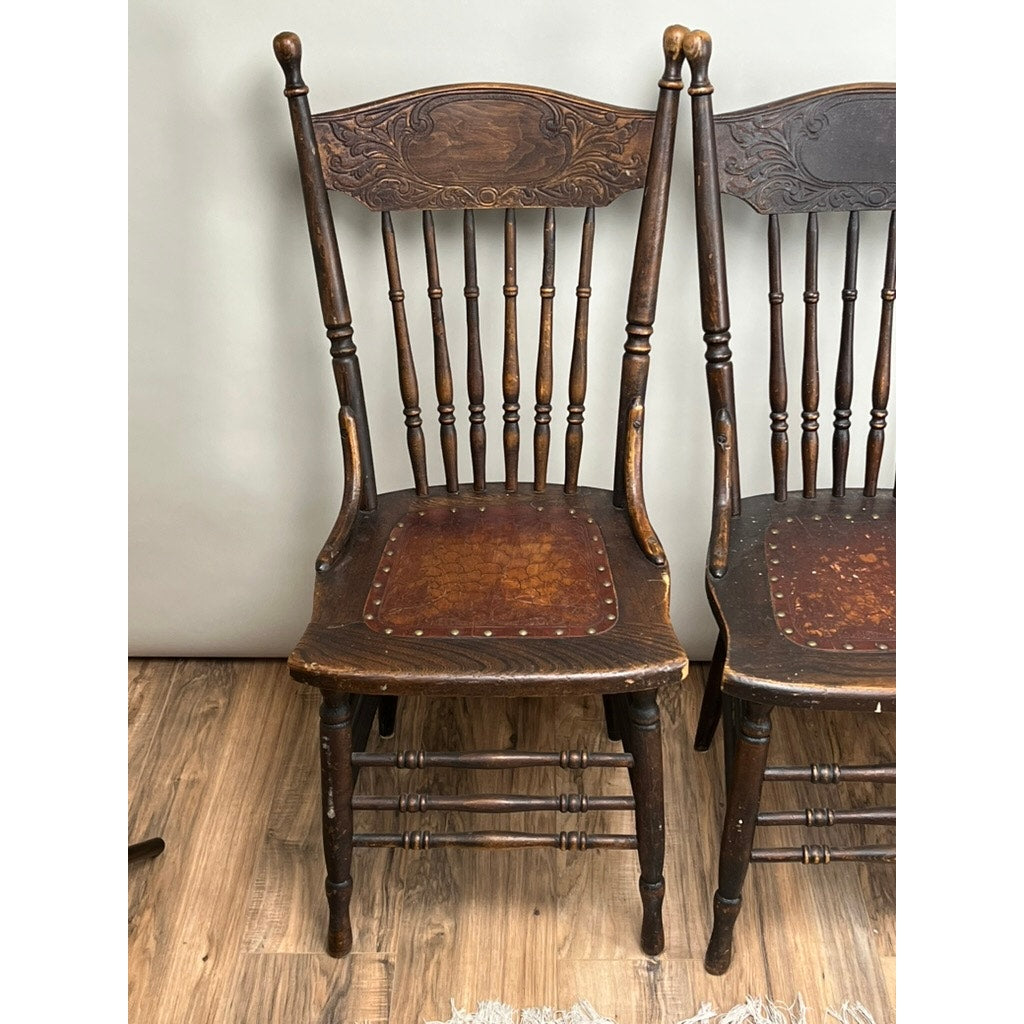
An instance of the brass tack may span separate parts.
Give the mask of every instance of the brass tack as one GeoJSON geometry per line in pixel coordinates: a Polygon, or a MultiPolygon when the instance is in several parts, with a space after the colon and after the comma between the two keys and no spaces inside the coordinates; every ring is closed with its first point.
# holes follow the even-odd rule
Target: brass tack
{"type": "Polygon", "coordinates": [[[852,650],[854,649],[854,645],[850,643],[847,643],[843,645],[844,649],[848,650],[852,650]]]}
{"type": "Polygon", "coordinates": [[[770,564],[777,565],[778,565],[780,560],[777,558],[770,560],[770,564]]]}
{"type": "Polygon", "coordinates": [[[815,647],[817,646],[817,642],[812,640],[808,640],[806,644],[810,647],[815,647]]]}
{"type": "Polygon", "coordinates": [[[385,634],[390,635],[394,632],[391,628],[387,628],[384,630],[385,634]]]}
{"type": "Polygon", "coordinates": [[[778,535],[780,531],[779,530],[778,528],[772,528],[770,532],[774,535],[778,535]]]}
{"type": "Polygon", "coordinates": [[[611,582],[609,581],[604,581],[602,585],[602,586],[607,587],[611,587],[611,582]]]}
{"type": "Polygon", "coordinates": [[[373,620],[374,616],[372,616],[374,615],[369,613],[364,616],[366,620],[373,620]]]}
{"type": "Polygon", "coordinates": [[[599,536],[597,535],[593,535],[592,539],[596,542],[597,541],[599,541],[599,536]]]}
{"type": "Polygon", "coordinates": [[[456,629],[451,629],[450,632],[452,636],[456,636],[459,635],[460,630],[456,629]]]}
{"type": "Polygon", "coordinates": [[[576,509],[572,508],[570,509],[569,510],[569,515],[575,515],[576,513],[576,509]]]}
{"type": "Polygon", "coordinates": [[[852,518],[853,518],[851,514],[844,514],[844,519],[848,520],[852,520],[852,518]]]}
{"type": "Polygon", "coordinates": [[[404,522],[400,522],[396,525],[400,528],[402,528],[406,525],[405,524],[404,522]]]}
{"type": "Polygon", "coordinates": [[[791,523],[794,521],[793,517],[786,517],[786,521],[787,523],[791,523]]]}
{"type": "Polygon", "coordinates": [[[876,514],[872,514],[871,518],[874,520],[878,520],[880,518],[879,514],[875,513],[876,514]]]}
{"type": "Polygon", "coordinates": [[[588,524],[592,524],[594,522],[593,518],[589,517],[586,520],[588,524]]]}
{"type": "Polygon", "coordinates": [[[878,643],[877,645],[876,643],[877,648],[881,650],[887,650],[889,649],[887,644],[882,643],[878,643]]]}
{"type": "Polygon", "coordinates": [[[423,511],[421,511],[417,514],[421,517],[425,516],[425,512],[423,511]]]}
{"type": "Polygon", "coordinates": [[[602,555],[605,553],[603,548],[598,548],[596,552],[597,554],[602,555]]]}
{"type": "Polygon", "coordinates": [[[787,627],[784,629],[784,633],[788,635],[791,635],[794,631],[792,627],[787,627]]]}
{"type": "Polygon", "coordinates": [[[486,510],[484,506],[480,506],[479,509],[480,512],[485,512],[485,510],[486,510]]]}
{"type": "Polygon", "coordinates": [[[374,604],[378,606],[381,605],[382,601],[381,599],[374,599],[374,604]]]}
{"type": "Polygon", "coordinates": [[[775,576],[771,576],[770,579],[771,582],[778,582],[779,577],[775,576]]]}
{"type": "Polygon", "coordinates": [[[614,621],[616,617],[615,614],[609,614],[605,617],[610,621],[614,621]]]}
{"type": "Polygon", "coordinates": [[[458,511],[454,508],[451,508],[450,511],[453,515],[454,514],[458,511]]]}
{"type": "Polygon", "coordinates": [[[413,631],[416,636],[422,636],[423,634],[423,630],[421,629],[417,629],[413,631]]]}
{"type": "Polygon", "coordinates": [[[382,573],[388,573],[392,570],[390,566],[386,566],[382,567],[382,573]]]}
{"type": "Polygon", "coordinates": [[[537,506],[537,510],[538,512],[542,512],[543,510],[543,506],[537,506]]]}
{"type": "Polygon", "coordinates": [[[606,567],[602,565],[603,566],[598,566],[597,569],[598,572],[602,572],[606,571],[606,567]]]}
{"type": "Polygon", "coordinates": [[[777,550],[778,546],[777,544],[769,544],[769,549],[772,550],[777,550]]]}
{"type": "Polygon", "coordinates": [[[388,550],[384,553],[388,556],[393,556],[394,552],[393,550],[388,550]]]}
{"type": "Polygon", "coordinates": [[[588,634],[592,635],[596,633],[596,628],[592,627],[590,627],[586,630],[588,634]]]}
{"type": "Polygon", "coordinates": [[[374,588],[381,588],[383,584],[379,581],[375,581],[373,584],[374,588]]]}
{"type": "Polygon", "coordinates": [[[493,635],[491,630],[486,628],[483,632],[484,636],[488,637],[493,635]]]}
{"type": "Polygon", "coordinates": [[[786,614],[784,611],[780,611],[776,613],[778,618],[782,618],[786,616],[786,614]]]}
{"type": "Polygon", "coordinates": [[[517,633],[521,636],[527,636],[529,632],[525,629],[520,629],[517,633]]]}
{"type": "Polygon", "coordinates": [[[558,636],[564,635],[565,630],[563,628],[559,628],[555,630],[555,634],[558,636]]]}
{"type": "Polygon", "coordinates": [[[615,603],[614,602],[614,598],[610,597],[608,597],[604,599],[604,603],[609,604],[615,603]]]}
{"type": "Polygon", "coordinates": [[[784,593],[782,592],[776,592],[774,596],[780,599],[784,597],[784,593]]]}
{"type": "Polygon", "coordinates": [[[820,521],[823,517],[819,514],[813,514],[812,519],[816,521],[820,521]]]}

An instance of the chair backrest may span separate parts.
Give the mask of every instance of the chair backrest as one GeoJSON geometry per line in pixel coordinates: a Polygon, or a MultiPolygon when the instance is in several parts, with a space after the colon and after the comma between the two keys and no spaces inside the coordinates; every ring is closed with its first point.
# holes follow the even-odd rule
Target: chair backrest
{"type": "Polygon", "coordinates": [[[740,498],[730,323],[720,194],[735,195],[767,219],[768,255],[770,441],[774,498],[788,500],[789,419],[783,320],[780,219],[787,214],[805,215],[804,320],[801,383],[801,494],[812,499],[817,493],[819,409],[818,314],[819,214],[837,212],[847,216],[846,239],[832,437],[832,495],[846,494],[853,390],[854,338],[861,213],[889,210],[885,260],[878,276],[881,295],[880,323],[873,375],[863,494],[872,497],[877,493],[888,410],[895,273],[895,85],[873,83],[836,86],[731,113],[714,115],[708,71],[712,42],[705,32],[690,32],[683,43],[691,73],[698,256],[709,395],[716,448],[715,509],[739,514],[740,498]]]}
{"type": "Polygon", "coordinates": [[[428,481],[421,407],[392,214],[398,211],[421,210],[433,344],[435,387],[446,490],[459,491],[454,394],[433,211],[463,209],[464,278],[470,447],[474,490],[485,490],[485,416],[477,267],[475,210],[504,210],[504,281],[504,338],[501,392],[505,490],[518,490],[520,395],[516,210],[544,208],[543,256],[533,438],[533,490],[546,489],[552,403],[552,352],[556,207],[584,208],[567,409],[565,491],[577,490],[587,378],[587,343],[595,212],[629,190],[644,188],[629,297],[618,415],[614,489],[616,504],[628,504],[634,491],[631,431],[640,437],[668,197],[681,76],[683,27],[673,26],[664,35],[665,68],[655,111],[626,109],[528,86],[485,84],[455,85],[419,91],[327,113],[311,114],[300,70],[301,47],[296,35],[282,32],[273,44],[284,71],[324,321],[327,330],[340,402],[354,418],[361,475],[362,508],[373,509],[376,497],[370,439],[348,299],[327,190],[346,192],[380,215],[409,455],[416,492],[427,494],[428,481]]]}

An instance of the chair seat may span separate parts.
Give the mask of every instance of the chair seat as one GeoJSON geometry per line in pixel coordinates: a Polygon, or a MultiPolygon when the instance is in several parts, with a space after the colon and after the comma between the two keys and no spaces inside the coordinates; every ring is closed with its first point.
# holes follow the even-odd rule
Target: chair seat
{"type": "Polygon", "coordinates": [[[728,570],[723,578],[706,578],[712,607],[728,642],[722,689],[740,698],[771,704],[856,710],[895,710],[895,496],[881,490],[875,499],[852,493],[840,499],[825,495],[809,500],[794,491],[785,502],[776,502],[771,494],[743,498],[742,515],[732,518],[728,570]]]}
{"type": "Polygon", "coordinates": [[[453,495],[438,487],[420,498],[411,489],[380,495],[376,511],[360,514],[343,557],[316,579],[313,619],[289,660],[293,677],[318,686],[354,692],[547,695],[578,692],[611,693],[654,688],[685,676],[688,662],[669,621],[667,568],[653,565],[638,548],[624,510],[614,508],[610,491],[586,487],[569,496],[562,491],[506,493],[502,484],[492,484],[482,495],[469,490],[453,495]]]}

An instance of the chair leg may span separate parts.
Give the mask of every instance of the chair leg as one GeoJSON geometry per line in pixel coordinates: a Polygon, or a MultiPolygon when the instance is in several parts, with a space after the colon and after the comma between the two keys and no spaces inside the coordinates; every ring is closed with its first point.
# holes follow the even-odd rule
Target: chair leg
{"type": "Polygon", "coordinates": [[[695,732],[694,749],[698,751],[705,751],[709,749],[721,717],[722,707],[722,680],[725,658],[725,643],[724,636],[720,631],[716,644],[706,680],[698,724],[695,732]]]}
{"type": "Polygon", "coordinates": [[[729,791],[719,859],[719,885],[714,897],[714,926],[705,957],[705,968],[710,974],[721,975],[727,970],[731,962],[733,929],[742,903],[741,892],[750,861],[764,772],[767,760],[771,729],[769,706],[743,702],[738,741],[734,757],[733,779],[729,791]]]}
{"type": "Polygon", "coordinates": [[[351,869],[352,847],[352,793],[353,789],[352,752],[352,706],[349,695],[322,690],[320,741],[324,854],[327,872],[326,887],[329,911],[328,952],[333,958],[348,955],[352,945],[352,934],[349,913],[352,886],[351,869]]]}
{"type": "Polygon", "coordinates": [[[615,703],[613,695],[602,695],[606,725],[606,732],[609,740],[615,742],[621,740],[621,736],[618,723],[616,719],[615,703]]]}
{"type": "Polygon", "coordinates": [[[398,698],[394,696],[384,696],[380,698],[377,713],[378,734],[382,738],[390,737],[394,734],[395,728],[398,698]]]}
{"type": "Polygon", "coordinates": [[[639,887],[643,908],[643,919],[641,931],[641,948],[648,956],[658,956],[664,949],[664,932],[662,914],[665,886],[663,871],[665,846],[663,777],[660,720],[656,689],[630,694],[628,700],[629,749],[633,755],[634,765],[630,773],[636,808],[635,813],[640,874],[639,887]]]}
{"type": "Polygon", "coordinates": [[[739,725],[739,714],[741,703],[738,699],[726,693],[722,693],[723,707],[722,724],[723,742],[723,758],[726,798],[732,787],[732,783],[735,758],[736,741],[739,725]]]}

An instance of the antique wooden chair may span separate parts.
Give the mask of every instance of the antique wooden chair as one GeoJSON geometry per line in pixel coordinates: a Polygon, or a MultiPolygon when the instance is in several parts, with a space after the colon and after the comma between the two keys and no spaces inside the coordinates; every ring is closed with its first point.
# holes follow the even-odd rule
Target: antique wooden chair
{"type": "Polygon", "coordinates": [[[708,749],[724,708],[727,796],[712,933],[704,964],[710,973],[721,974],[730,964],[733,932],[748,862],[891,861],[895,846],[832,847],[816,844],[784,849],[753,849],[755,830],[769,825],[895,824],[895,807],[848,810],[759,811],[763,781],[803,779],[823,784],[850,781],[895,782],[895,765],[767,767],[772,709],[779,705],[812,710],[832,709],[874,713],[895,711],[895,490],[878,487],[887,415],[895,273],[895,86],[886,84],[842,85],[729,114],[713,115],[708,70],[712,41],[705,32],[692,32],[683,43],[691,73],[698,256],[707,375],[714,440],[713,522],[706,573],[707,593],[720,630],[694,740],[696,750],[708,749]],[[721,193],[738,197],[767,219],[769,307],[769,383],[773,492],[741,496],[736,441],[736,418],[721,193]],[[874,368],[863,488],[847,488],[860,218],[870,212],[888,219],[886,257],[878,278],[881,288],[880,326],[874,368]],[[819,400],[818,329],[818,215],[836,211],[846,214],[846,247],[835,393],[831,489],[819,492],[817,484],[819,400]],[[781,221],[799,213],[805,216],[801,441],[802,488],[790,492],[787,481],[788,424],[781,279],[781,221]]]}
{"type": "MultiPolygon", "coordinates": [[[[664,831],[658,687],[682,679],[688,664],[667,617],[669,584],[665,556],[645,512],[641,473],[645,393],[669,188],[685,29],[675,26],[664,33],[665,67],[656,111],[623,109],[525,85],[449,85],[321,114],[311,114],[300,70],[300,41],[293,33],[278,34],[273,46],[284,73],[322,309],[339,397],[346,488],[337,522],[317,559],[313,618],[288,661],[292,677],[320,688],[323,820],[331,956],[345,956],[352,944],[349,914],[352,847],[554,847],[564,849],[637,849],[639,859],[643,950],[653,956],[663,949],[664,831]],[[598,798],[601,808],[635,809],[635,835],[541,834],[508,831],[353,833],[353,809],[383,806],[378,798],[352,797],[357,773],[373,765],[493,769],[532,765],[629,768],[633,796],[598,798]],[[374,715],[381,735],[392,734],[397,696],[519,696],[602,695],[610,738],[623,740],[623,753],[486,751],[364,752],[374,715]],[[376,490],[368,419],[328,189],[348,193],[380,216],[390,304],[414,487],[380,495],[376,490]],[[639,187],[644,188],[627,313],[612,490],[578,485],[587,374],[588,311],[596,209],[639,187]],[[392,214],[416,210],[422,218],[444,483],[429,486],[419,393],[392,214]],[[484,390],[475,211],[489,211],[504,243],[504,341],[502,371],[504,481],[486,483],[484,390]],[[556,207],[583,208],[579,279],[570,372],[564,484],[549,486],[556,207]],[[520,389],[517,313],[517,208],[544,208],[532,483],[519,481],[520,389]],[[454,395],[433,210],[462,210],[471,482],[459,478],[454,395]]],[[[396,796],[384,802],[397,812],[455,809],[469,813],[537,810],[586,811],[586,796],[396,796]]]]}

